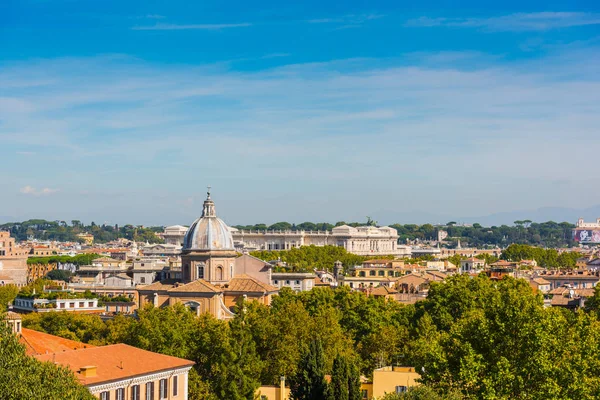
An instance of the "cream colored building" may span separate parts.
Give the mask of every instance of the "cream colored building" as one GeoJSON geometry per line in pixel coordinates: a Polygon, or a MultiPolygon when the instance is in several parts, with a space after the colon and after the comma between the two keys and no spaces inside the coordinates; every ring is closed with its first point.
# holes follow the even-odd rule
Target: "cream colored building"
{"type": "Polygon", "coordinates": [[[23,286],[27,284],[27,275],[28,271],[27,266],[27,261],[29,249],[22,248],[16,245],[14,239],[10,236],[9,232],[0,231],[0,286],[8,284],[13,284],[19,286],[23,286]]]}
{"type": "Polygon", "coordinates": [[[188,229],[189,228],[181,225],[170,226],[165,228],[163,233],[159,233],[158,236],[162,238],[165,242],[167,244],[179,246],[183,246],[183,240],[188,229]]]}
{"type": "MultiPolygon", "coordinates": [[[[334,228],[330,231],[308,231],[304,230],[292,231],[256,231],[240,230],[230,227],[235,249],[251,251],[256,250],[287,250],[304,246],[323,246],[330,245],[344,247],[348,252],[359,255],[385,255],[410,256],[411,252],[410,247],[397,244],[399,235],[395,229],[387,226],[382,227],[366,226],[352,227],[345,224],[334,228]]],[[[166,243],[175,244],[182,244],[188,228],[180,225],[166,227],[160,236],[164,238],[166,243]]]]}
{"type": "Polygon", "coordinates": [[[236,248],[247,250],[287,250],[304,246],[321,246],[330,245],[344,247],[348,252],[359,255],[389,255],[406,256],[410,255],[410,248],[406,246],[398,246],[398,236],[396,229],[386,226],[382,227],[366,226],[352,227],[345,224],[334,228],[330,231],[248,231],[232,228],[232,233],[236,248]]]}

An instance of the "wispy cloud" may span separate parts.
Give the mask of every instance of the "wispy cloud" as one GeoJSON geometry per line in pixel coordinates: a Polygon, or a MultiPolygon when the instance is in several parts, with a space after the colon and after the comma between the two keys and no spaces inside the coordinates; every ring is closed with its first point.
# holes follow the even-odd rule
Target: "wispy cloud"
{"type": "Polygon", "coordinates": [[[600,24],[600,14],[595,13],[573,12],[538,12],[534,13],[517,13],[508,15],[483,18],[449,18],[439,17],[435,18],[425,17],[410,20],[406,22],[405,26],[412,27],[436,27],[440,26],[468,28],[479,28],[490,31],[542,31],[579,26],[592,25],[600,24]]]}
{"type": "MultiPolygon", "coordinates": [[[[223,214],[235,222],[250,218],[234,204],[245,193],[256,193],[256,185],[279,187],[278,193],[290,192],[289,199],[248,196],[254,217],[293,219],[292,213],[305,207],[300,198],[319,199],[318,193],[329,192],[328,202],[314,207],[324,219],[343,218],[346,211],[363,209],[368,197],[350,196],[359,180],[383,187],[399,176],[421,194],[404,200],[407,208],[439,207],[439,190],[445,191],[447,211],[464,215],[521,207],[527,200],[541,205],[562,204],[600,197],[599,185],[582,185],[576,200],[569,191],[555,191],[555,179],[572,179],[574,163],[566,154],[577,154],[580,159],[594,159],[600,143],[600,85],[596,66],[600,61],[600,48],[588,44],[583,48],[551,49],[538,59],[508,61],[500,56],[468,52],[413,54],[394,60],[359,59],[283,66],[265,70],[235,71],[228,65],[167,65],[113,57],[42,60],[0,67],[0,93],[21,112],[3,114],[0,129],[0,156],[11,158],[19,150],[36,151],[36,157],[27,158],[28,174],[40,173],[45,186],[75,193],[81,190],[124,191],[151,188],[160,180],[164,190],[179,199],[202,195],[191,185],[182,187],[180,182],[217,182],[231,192],[230,208],[220,204],[223,214]],[[33,80],[45,78],[51,82],[33,90],[13,84],[14,71],[33,80]],[[464,210],[465,192],[476,186],[475,198],[486,197],[486,202],[470,202],[468,206],[480,209],[464,210]],[[473,186],[472,181],[491,184],[473,186]],[[517,190],[524,196],[510,197],[517,190]],[[344,203],[344,209],[332,205],[344,203]]],[[[131,197],[133,211],[123,209],[122,200],[90,197],[90,203],[69,202],[65,213],[98,209],[105,213],[143,213],[150,215],[179,215],[184,207],[175,202],[157,210],[150,196],[131,197]]],[[[7,205],[18,207],[21,182],[36,183],[20,171],[7,205]]],[[[593,168],[574,166],[581,181],[598,179],[593,168]]],[[[391,187],[391,198],[378,203],[379,208],[395,207],[402,192],[391,187]]],[[[44,201],[61,207],[62,196],[50,196],[44,201]]],[[[44,193],[44,189],[29,188],[26,194],[44,193]]]]}
{"type": "Polygon", "coordinates": [[[312,24],[341,24],[338,29],[342,28],[357,27],[362,25],[366,22],[377,19],[385,17],[385,15],[381,14],[376,14],[373,13],[369,14],[350,14],[338,17],[309,19],[305,22],[312,24]]]}
{"type": "Polygon", "coordinates": [[[166,18],[165,16],[157,14],[148,14],[144,16],[144,18],[149,19],[162,19],[166,18]]]}
{"type": "Polygon", "coordinates": [[[20,193],[28,195],[37,196],[41,196],[50,195],[55,193],[59,191],[58,189],[46,188],[39,189],[39,190],[31,186],[27,185],[28,186],[25,186],[20,189],[20,193]]]}
{"type": "Polygon", "coordinates": [[[242,23],[220,24],[174,24],[159,23],[149,26],[135,26],[130,29],[135,30],[219,30],[232,28],[249,27],[253,25],[250,23],[242,23]]]}

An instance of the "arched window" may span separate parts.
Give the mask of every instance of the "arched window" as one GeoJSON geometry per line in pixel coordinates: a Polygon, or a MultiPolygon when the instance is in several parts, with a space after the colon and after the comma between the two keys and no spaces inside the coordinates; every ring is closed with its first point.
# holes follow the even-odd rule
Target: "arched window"
{"type": "Polygon", "coordinates": [[[222,281],[223,279],[223,268],[222,266],[218,266],[216,269],[216,280],[218,281],[222,281]]]}
{"type": "Polygon", "coordinates": [[[202,311],[200,303],[194,301],[190,301],[183,304],[188,308],[198,316],[200,315],[202,311]]]}
{"type": "Polygon", "coordinates": [[[205,272],[205,269],[204,264],[201,264],[197,266],[197,279],[204,279],[205,275],[204,270],[205,272]]]}

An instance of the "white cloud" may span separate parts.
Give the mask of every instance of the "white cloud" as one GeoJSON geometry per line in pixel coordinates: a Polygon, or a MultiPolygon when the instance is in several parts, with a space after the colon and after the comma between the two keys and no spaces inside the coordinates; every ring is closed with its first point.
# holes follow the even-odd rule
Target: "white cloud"
{"type": "Polygon", "coordinates": [[[345,24],[342,26],[359,26],[368,21],[377,19],[385,17],[385,15],[372,13],[370,14],[350,14],[338,17],[309,19],[305,22],[312,24],[325,24],[338,23],[345,24]]]}
{"type": "MultiPolygon", "coordinates": [[[[345,205],[325,207],[305,217],[348,218],[372,202],[377,209],[394,209],[400,200],[406,209],[439,208],[442,187],[445,212],[466,215],[520,208],[535,200],[535,207],[560,204],[568,206],[575,201],[571,192],[554,189],[556,180],[573,179],[573,153],[581,160],[593,160],[600,144],[600,82],[594,67],[600,60],[598,47],[555,49],[538,60],[507,61],[498,56],[473,53],[412,54],[399,60],[338,60],[327,63],[299,64],[255,72],[230,71],[224,64],[204,66],[163,66],[130,59],[104,58],[49,60],[13,66],[32,79],[44,77],[56,82],[35,89],[1,85],[5,67],[0,68],[0,90],[4,97],[36,105],[24,113],[7,113],[0,128],[1,156],[4,149],[36,151],[19,182],[31,182],[33,170],[49,174],[45,184],[54,187],[67,182],[76,190],[131,191],[155,187],[158,181],[165,193],[181,193],[179,199],[202,198],[202,187],[209,181],[229,191],[233,199],[248,199],[245,208],[230,206],[229,220],[255,222],[280,209],[308,211],[299,199],[318,198],[319,194],[336,192],[345,205]],[[389,188],[389,197],[372,200],[356,194],[357,183],[389,188]],[[466,203],[461,201],[465,188],[476,186],[483,201],[466,203]],[[280,199],[265,199],[265,192],[289,193],[291,203],[282,208],[280,199]],[[405,196],[402,188],[410,187],[415,196],[405,196]]],[[[579,199],[600,197],[598,185],[581,185],[579,199]]],[[[580,181],[597,179],[593,167],[576,170],[580,181]]],[[[149,205],[135,212],[154,214],[150,199],[143,199],[149,205]]],[[[174,202],[173,208],[160,211],[179,213],[183,203],[174,202]]],[[[94,208],[105,210],[104,206],[90,195],[94,208]]],[[[28,192],[44,193],[31,187],[28,192]]]]}
{"type": "Polygon", "coordinates": [[[425,17],[409,20],[405,25],[411,27],[434,27],[438,26],[472,28],[481,28],[490,31],[542,31],[579,26],[592,25],[596,25],[600,24],[600,14],[595,13],[573,12],[537,12],[533,13],[518,13],[502,16],[482,18],[447,18],[441,17],[435,18],[425,17]]]}
{"type": "Polygon", "coordinates": [[[149,26],[135,26],[130,29],[135,30],[219,30],[231,28],[249,27],[253,25],[250,23],[242,23],[220,24],[174,24],[159,23],[149,26]]]}
{"type": "Polygon", "coordinates": [[[59,191],[58,189],[46,188],[39,189],[39,190],[31,186],[27,185],[28,186],[25,186],[20,189],[20,193],[28,195],[37,196],[44,196],[53,194],[59,191]]]}

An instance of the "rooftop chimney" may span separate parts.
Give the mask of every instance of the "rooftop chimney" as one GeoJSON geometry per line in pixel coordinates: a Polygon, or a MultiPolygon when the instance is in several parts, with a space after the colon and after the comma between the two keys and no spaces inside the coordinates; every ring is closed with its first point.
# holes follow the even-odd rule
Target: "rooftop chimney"
{"type": "Polygon", "coordinates": [[[97,367],[95,366],[83,366],[85,367],[81,367],[79,373],[84,377],[93,377],[97,376],[97,367]]]}

